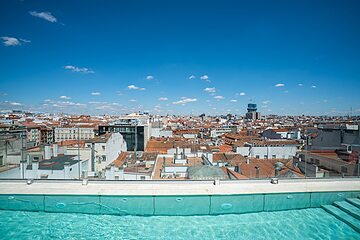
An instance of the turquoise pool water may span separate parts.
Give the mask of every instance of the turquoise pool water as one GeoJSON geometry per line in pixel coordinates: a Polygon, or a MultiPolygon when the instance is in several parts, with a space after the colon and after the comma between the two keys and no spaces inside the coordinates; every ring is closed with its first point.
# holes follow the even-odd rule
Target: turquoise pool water
{"type": "Polygon", "coordinates": [[[118,239],[217,239],[283,239],[355,239],[360,239],[360,234],[344,223],[326,212],[320,208],[309,208],[309,209],[254,213],[204,216],[153,216],[149,217],[105,215],[95,215],[68,213],[29,212],[0,210],[0,239],[118,239]]]}

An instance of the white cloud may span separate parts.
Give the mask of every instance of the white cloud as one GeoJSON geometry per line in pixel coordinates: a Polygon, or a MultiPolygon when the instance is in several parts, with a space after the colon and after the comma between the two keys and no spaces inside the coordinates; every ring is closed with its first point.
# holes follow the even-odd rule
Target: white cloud
{"type": "Polygon", "coordinates": [[[147,75],[149,76],[146,76],[146,80],[153,80],[154,78],[155,77],[151,75],[147,75]]]}
{"type": "Polygon", "coordinates": [[[10,102],[10,105],[15,106],[22,106],[23,104],[16,102],[10,102]]]}
{"type": "Polygon", "coordinates": [[[106,105],[98,105],[100,106],[96,106],[95,109],[98,110],[112,110],[111,107],[112,106],[106,105]]]}
{"type": "Polygon", "coordinates": [[[96,96],[98,96],[102,94],[99,92],[92,92],[91,95],[96,96]]]}
{"type": "Polygon", "coordinates": [[[87,103],[91,104],[107,104],[107,102],[95,101],[91,101],[87,103]]]}
{"type": "Polygon", "coordinates": [[[136,102],[136,100],[134,99],[130,99],[129,102],[136,102]]]}
{"type": "Polygon", "coordinates": [[[271,101],[267,100],[263,101],[262,103],[266,105],[271,103],[271,101]]]}
{"type": "Polygon", "coordinates": [[[299,83],[298,86],[301,87],[304,85],[301,83],[299,83]]]}
{"type": "Polygon", "coordinates": [[[314,88],[318,87],[314,85],[312,86],[310,87],[312,88],[314,88]]]}
{"type": "Polygon", "coordinates": [[[241,96],[245,96],[246,95],[245,92],[240,92],[239,95],[241,96]]]}
{"type": "Polygon", "coordinates": [[[32,41],[20,38],[21,41],[25,43],[30,43],[32,41]]]}
{"type": "Polygon", "coordinates": [[[14,46],[21,45],[21,43],[17,38],[9,37],[1,37],[1,38],[4,42],[2,43],[6,46],[14,46]]]}
{"type": "Polygon", "coordinates": [[[208,75],[204,75],[200,77],[200,79],[205,81],[210,82],[208,75]]]}
{"type": "Polygon", "coordinates": [[[216,91],[215,87],[211,88],[205,88],[204,91],[210,93],[215,93],[216,91]]]}
{"type": "Polygon", "coordinates": [[[66,68],[64,69],[71,70],[73,72],[88,73],[94,73],[94,71],[88,68],[84,67],[80,67],[69,65],[63,67],[66,68]]]}
{"type": "Polygon", "coordinates": [[[161,97],[157,100],[162,101],[167,101],[169,99],[166,97],[161,97]]]}
{"type": "Polygon", "coordinates": [[[219,95],[218,95],[213,97],[215,98],[213,99],[220,100],[224,99],[224,97],[219,95]]]}
{"type": "Polygon", "coordinates": [[[284,87],[286,85],[282,83],[279,83],[274,86],[276,87],[284,87]]]}
{"type": "Polygon", "coordinates": [[[0,38],[3,40],[3,44],[6,46],[15,46],[22,45],[22,43],[27,43],[31,42],[31,41],[24,39],[18,39],[14,37],[12,37],[4,36],[0,38]]]}
{"type": "Polygon", "coordinates": [[[7,101],[0,102],[0,106],[8,106],[6,107],[15,106],[23,106],[23,104],[16,102],[12,102],[5,100],[7,101]]]}
{"type": "Polygon", "coordinates": [[[190,81],[191,79],[195,79],[197,77],[194,75],[190,75],[192,76],[189,76],[190,81]]]}
{"type": "Polygon", "coordinates": [[[237,102],[237,100],[235,99],[231,99],[230,102],[237,102]]]}
{"type": "Polygon", "coordinates": [[[177,105],[181,104],[179,105],[185,105],[187,103],[191,102],[195,102],[198,100],[195,98],[190,98],[182,97],[181,100],[174,102],[173,103],[173,104],[177,105]]]}
{"type": "Polygon", "coordinates": [[[29,14],[35,17],[41,18],[48,21],[53,23],[58,21],[57,20],[50,12],[42,12],[30,11],[29,14]]]}
{"type": "Polygon", "coordinates": [[[71,99],[71,97],[63,95],[63,96],[58,97],[61,99],[63,99],[67,100],[71,99]]]}
{"type": "Polygon", "coordinates": [[[75,106],[77,107],[82,106],[86,106],[86,104],[79,103],[68,101],[59,101],[55,103],[51,106],[56,107],[66,107],[75,106]]]}
{"type": "Polygon", "coordinates": [[[130,85],[129,84],[128,89],[133,90],[137,90],[142,91],[146,89],[144,88],[142,88],[134,85],[130,85]]]}

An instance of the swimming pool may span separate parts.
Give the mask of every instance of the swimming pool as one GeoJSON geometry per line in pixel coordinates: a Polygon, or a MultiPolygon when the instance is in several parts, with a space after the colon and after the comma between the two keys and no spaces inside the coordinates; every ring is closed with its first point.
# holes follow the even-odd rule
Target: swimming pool
{"type": "Polygon", "coordinates": [[[1,239],[347,239],[360,239],[360,234],[344,223],[320,208],[310,208],[308,209],[267,212],[205,216],[152,216],[148,217],[138,216],[96,215],[73,213],[57,213],[14,211],[0,210],[1,239]]]}
{"type": "Polygon", "coordinates": [[[29,185],[22,182],[5,182],[0,185],[0,239],[152,239],[291,239],[360,239],[360,186],[358,181],[312,181],[301,182],[284,182],[274,185],[267,182],[233,183],[225,183],[221,185],[190,183],[180,185],[168,183],[131,184],[111,183],[93,183],[83,186],[77,182],[66,183],[38,182],[29,185]]]}

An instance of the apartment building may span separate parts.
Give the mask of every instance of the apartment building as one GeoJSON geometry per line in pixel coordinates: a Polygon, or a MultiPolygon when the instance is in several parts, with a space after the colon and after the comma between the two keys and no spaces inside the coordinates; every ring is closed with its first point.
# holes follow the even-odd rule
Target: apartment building
{"type": "Polygon", "coordinates": [[[54,129],[54,136],[55,142],[59,142],[69,140],[88,140],[94,138],[95,136],[94,128],[92,127],[58,127],[54,129]]]}
{"type": "Polygon", "coordinates": [[[128,151],[135,151],[135,147],[137,151],[144,151],[144,150],[151,135],[151,126],[149,120],[149,116],[147,115],[131,114],[120,118],[116,121],[113,122],[108,125],[99,125],[99,136],[108,133],[113,133],[117,132],[121,134],[124,138],[127,144],[128,151]]]}
{"type": "Polygon", "coordinates": [[[300,145],[297,141],[289,140],[252,140],[252,141],[241,143],[241,145],[236,147],[236,152],[244,156],[253,158],[262,159],[289,159],[294,157],[300,145]]]}
{"type": "Polygon", "coordinates": [[[127,152],[127,144],[124,138],[121,134],[117,132],[118,133],[108,133],[85,141],[85,148],[91,149],[90,150],[89,174],[93,173],[101,177],[102,174],[107,166],[116,159],[123,152],[127,152]]]}

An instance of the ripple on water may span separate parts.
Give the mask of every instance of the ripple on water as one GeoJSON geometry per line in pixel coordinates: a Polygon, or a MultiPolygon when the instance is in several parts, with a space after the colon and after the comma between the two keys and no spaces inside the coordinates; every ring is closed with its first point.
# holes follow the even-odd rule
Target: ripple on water
{"type": "Polygon", "coordinates": [[[244,239],[347,239],[360,239],[360,235],[350,227],[319,208],[315,209],[293,210],[277,212],[266,212],[236,215],[200,216],[158,216],[148,217],[130,216],[96,215],[61,213],[29,212],[13,211],[0,211],[0,239],[120,239],[244,239]]]}

